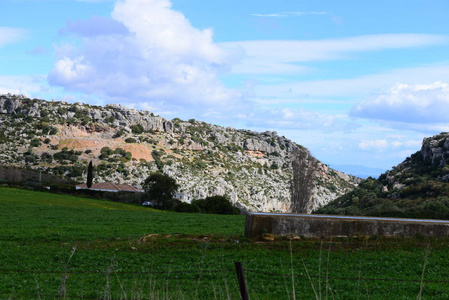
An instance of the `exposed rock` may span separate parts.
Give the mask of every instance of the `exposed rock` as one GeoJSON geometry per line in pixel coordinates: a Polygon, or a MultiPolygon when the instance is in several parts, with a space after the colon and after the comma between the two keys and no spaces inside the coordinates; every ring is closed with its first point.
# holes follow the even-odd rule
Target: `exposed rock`
{"type": "MultiPolygon", "coordinates": [[[[291,208],[292,152],[298,146],[287,138],[278,136],[276,132],[268,131],[262,133],[219,126],[191,120],[187,122],[177,119],[169,120],[154,115],[150,112],[127,108],[120,105],[94,106],[79,103],[51,102],[11,95],[0,95],[0,136],[6,136],[4,143],[0,145],[0,163],[5,164],[43,169],[81,182],[85,181],[86,172],[79,172],[91,159],[97,167],[95,181],[109,181],[140,186],[150,172],[161,171],[176,179],[182,193],[188,194],[191,200],[217,195],[227,195],[233,204],[245,211],[268,211],[289,212],[291,208]],[[55,159],[54,155],[64,148],[75,156],[73,161],[55,159]],[[141,125],[145,132],[137,134],[132,132],[132,125],[141,125]],[[38,138],[31,147],[31,135],[38,138]],[[32,119],[23,125],[23,116],[32,119]]],[[[325,204],[357,185],[357,179],[318,163],[314,175],[315,184],[309,200],[312,209],[325,204]]]]}

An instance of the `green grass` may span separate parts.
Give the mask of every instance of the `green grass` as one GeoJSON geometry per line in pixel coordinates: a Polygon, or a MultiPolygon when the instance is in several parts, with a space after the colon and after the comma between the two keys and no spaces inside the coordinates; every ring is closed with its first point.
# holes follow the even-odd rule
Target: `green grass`
{"type": "MultiPolygon", "coordinates": [[[[424,265],[424,280],[446,280],[449,276],[449,243],[447,239],[432,240],[414,239],[387,239],[383,238],[318,240],[308,239],[290,243],[286,241],[264,242],[249,241],[243,237],[245,216],[232,216],[163,212],[139,206],[8,188],[0,188],[0,299],[56,299],[61,288],[63,275],[67,274],[65,299],[91,298],[96,299],[239,299],[234,262],[243,261],[250,299],[292,299],[293,286],[298,299],[415,299],[419,294],[424,265]],[[149,234],[160,234],[145,243],[139,243],[139,238],[149,234]],[[73,247],[77,248],[67,267],[73,247]],[[295,276],[292,283],[292,270],[295,276]]],[[[424,282],[422,293],[422,299],[449,299],[449,283],[424,282]]]]}
{"type": "Polygon", "coordinates": [[[55,241],[72,243],[78,241],[109,240],[118,238],[131,240],[151,233],[174,234],[196,234],[239,235],[243,234],[244,216],[209,215],[205,214],[197,215],[166,212],[140,206],[63,195],[6,188],[0,188],[0,225],[2,229],[0,233],[0,240],[4,241],[39,242],[55,241]]]}

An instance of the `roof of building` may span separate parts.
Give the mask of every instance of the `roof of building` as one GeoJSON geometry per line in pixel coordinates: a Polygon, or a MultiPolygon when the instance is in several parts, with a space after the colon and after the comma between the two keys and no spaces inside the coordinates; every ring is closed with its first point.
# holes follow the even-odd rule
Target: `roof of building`
{"type": "MultiPolygon", "coordinates": [[[[126,184],[116,184],[108,182],[102,182],[100,183],[92,184],[91,188],[89,188],[93,190],[114,191],[120,191],[139,192],[144,191],[133,186],[126,184]]],[[[88,189],[87,185],[88,184],[84,183],[76,186],[77,188],[82,189],[88,189]]]]}

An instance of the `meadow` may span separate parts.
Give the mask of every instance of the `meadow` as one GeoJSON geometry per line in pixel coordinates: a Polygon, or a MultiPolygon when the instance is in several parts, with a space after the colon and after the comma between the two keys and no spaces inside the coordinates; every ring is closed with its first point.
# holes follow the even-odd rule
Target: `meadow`
{"type": "Polygon", "coordinates": [[[142,206],[2,187],[0,193],[0,299],[235,299],[239,299],[239,290],[233,262],[243,262],[250,299],[449,299],[449,239],[426,239],[422,238],[396,239],[373,237],[368,238],[306,239],[291,241],[278,238],[273,242],[248,240],[244,236],[245,216],[176,213],[156,210],[142,206]]]}

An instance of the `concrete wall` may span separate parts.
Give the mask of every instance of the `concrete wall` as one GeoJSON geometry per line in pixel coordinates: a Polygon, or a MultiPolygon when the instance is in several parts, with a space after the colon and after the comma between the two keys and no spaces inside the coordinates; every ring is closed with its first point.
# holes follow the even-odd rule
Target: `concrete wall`
{"type": "Polygon", "coordinates": [[[246,217],[245,235],[250,238],[258,238],[264,233],[270,233],[276,235],[285,235],[292,234],[307,237],[339,237],[343,236],[347,237],[356,236],[384,236],[407,237],[419,236],[430,237],[442,237],[449,236],[449,220],[425,220],[393,218],[357,217],[345,216],[319,215],[295,214],[252,213],[251,213],[248,213],[246,217]]]}

